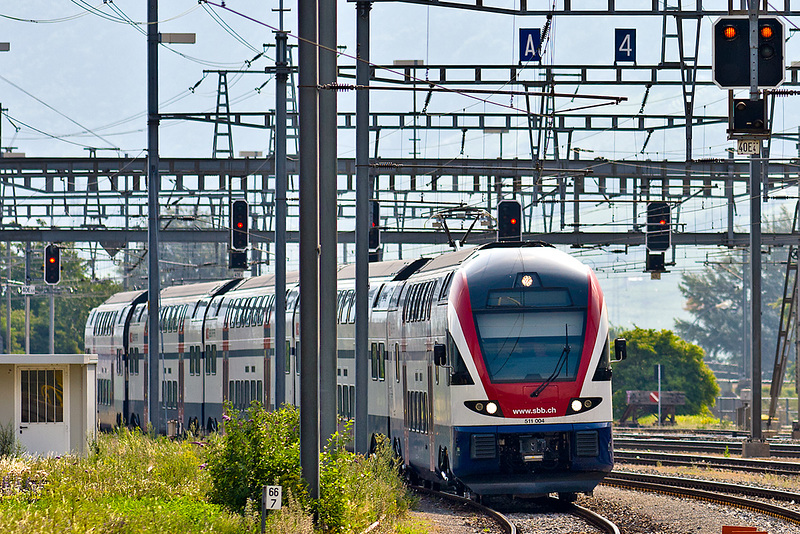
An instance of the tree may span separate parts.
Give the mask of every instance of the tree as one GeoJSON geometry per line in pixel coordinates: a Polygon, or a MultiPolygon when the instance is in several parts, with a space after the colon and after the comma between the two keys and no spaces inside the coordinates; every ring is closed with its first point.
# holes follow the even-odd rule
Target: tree
{"type": "Polygon", "coordinates": [[[683,415],[690,415],[702,413],[704,407],[713,406],[720,389],[712,372],[703,361],[704,352],[700,347],[683,340],[668,330],[660,330],[635,328],[618,334],[627,340],[627,359],[615,364],[613,379],[614,392],[613,397],[615,418],[620,417],[626,405],[626,391],[631,390],[653,390],[658,386],[653,372],[656,364],[663,364],[662,391],[682,391],[686,393],[687,404],[676,408],[676,413],[683,415]]]}
{"type": "MultiPolygon", "coordinates": [[[[709,261],[701,272],[684,273],[679,287],[686,299],[686,309],[695,317],[691,321],[675,319],[675,331],[682,337],[700,345],[711,359],[721,363],[732,363],[741,364],[745,343],[749,338],[749,309],[743,309],[743,286],[745,277],[749,277],[749,264],[742,260],[749,258],[739,252],[724,254],[713,262],[709,261]]],[[[786,268],[786,249],[779,248],[762,255],[762,304],[761,315],[762,337],[762,368],[765,375],[771,374],[776,349],[780,311],[786,268]]],[[[791,215],[783,208],[780,214],[765,223],[765,227],[774,232],[790,232],[791,215]]]]}
{"type": "MultiPolygon", "coordinates": [[[[30,272],[30,285],[37,286],[37,295],[30,297],[31,327],[30,348],[32,353],[49,353],[49,296],[46,292],[52,289],[56,292],[54,300],[55,310],[55,352],[69,354],[82,353],[84,349],[84,326],[90,310],[121,289],[118,284],[110,280],[93,280],[87,275],[88,262],[79,256],[72,244],[61,244],[61,282],[55,286],[45,286],[43,282],[42,255],[43,245],[35,244],[31,247],[30,272]]],[[[5,338],[7,317],[6,308],[7,290],[11,295],[11,336],[10,345],[3,339],[3,349],[10,353],[23,353],[25,345],[25,299],[16,288],[25,282],[24,251],[22,247],[12,248],[12,257],[10,278],[5,267],[1,274],[10,280],[10,284],[3,284],[3,298],[0,307],[2,318],[0,322],[0,335],[5,338]]],[[[0,246],[0,258],[5,259],[7,254],[4,246],[0,246]]]]}

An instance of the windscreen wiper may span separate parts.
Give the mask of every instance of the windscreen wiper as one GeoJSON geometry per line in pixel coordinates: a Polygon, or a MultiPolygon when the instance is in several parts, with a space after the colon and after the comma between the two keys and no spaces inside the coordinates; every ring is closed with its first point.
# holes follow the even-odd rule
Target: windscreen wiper
{"type": "Polygon", "coordinates": [[[571,349],[568,340],[568,324],[565,324],[565,344],[555,368],[549,377],[543,382],[531,393],[530,397],[538,397],[547,386],[554,381],[568,361],[568,355],[571,349]]]}

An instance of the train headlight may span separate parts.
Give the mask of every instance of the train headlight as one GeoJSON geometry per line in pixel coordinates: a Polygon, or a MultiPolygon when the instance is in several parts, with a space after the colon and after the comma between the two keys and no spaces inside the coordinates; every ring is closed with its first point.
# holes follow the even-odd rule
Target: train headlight
{"type": "Polygon", "coordinates": [[[497,417],[503,417],[498,401],[488,400],[486,401],[465,401],[464,405],[472,411],[485,415],[497,417]]]}
{"type": "Polygon", "coordinates": [[[602,401],[602,397],[583,397],[579,398],[574,398],[570,400],[566,413],[566,415],[571,415],[588,411],[599,405],[602,401]]]}

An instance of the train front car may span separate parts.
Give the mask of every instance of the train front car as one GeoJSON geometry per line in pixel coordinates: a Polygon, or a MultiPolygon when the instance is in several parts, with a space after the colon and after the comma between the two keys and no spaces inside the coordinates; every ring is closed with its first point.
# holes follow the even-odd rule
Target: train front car
{"type": "Polygon", "coordinates": [[[589,267],[550,246],[519,243],[515,245],[495,244],[480,248],[454,275],[449,294],[448,323],[453,345],[447,354],[451,366],[465,365],[473,380],[460,380],[450,388],[452,415],[449,458],[451,476],[477,494],[513,494],[540,495],[557,492],[562,499],[572,500],[577,493],[589,493],[613,467],[611,428],[611,381],[607,313],[598,281],[589,267]]]}

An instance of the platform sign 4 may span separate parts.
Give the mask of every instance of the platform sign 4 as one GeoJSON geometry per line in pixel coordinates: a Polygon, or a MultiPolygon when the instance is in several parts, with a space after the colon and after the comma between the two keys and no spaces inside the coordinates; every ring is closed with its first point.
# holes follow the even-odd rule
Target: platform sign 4
{"type": "Polygon", "coordinates": [[[520,46],[520,62],[537,61],[541,60],[539,52],[541,44],[541,32],[539,28],[527,29],[520,28],[519,32],[520,46]]]}
{"type": "Polygon", "coordinates": [[[615,31],[615,62],[636,62],[636,29],[621,29],[617,28],[615,31]]]}

